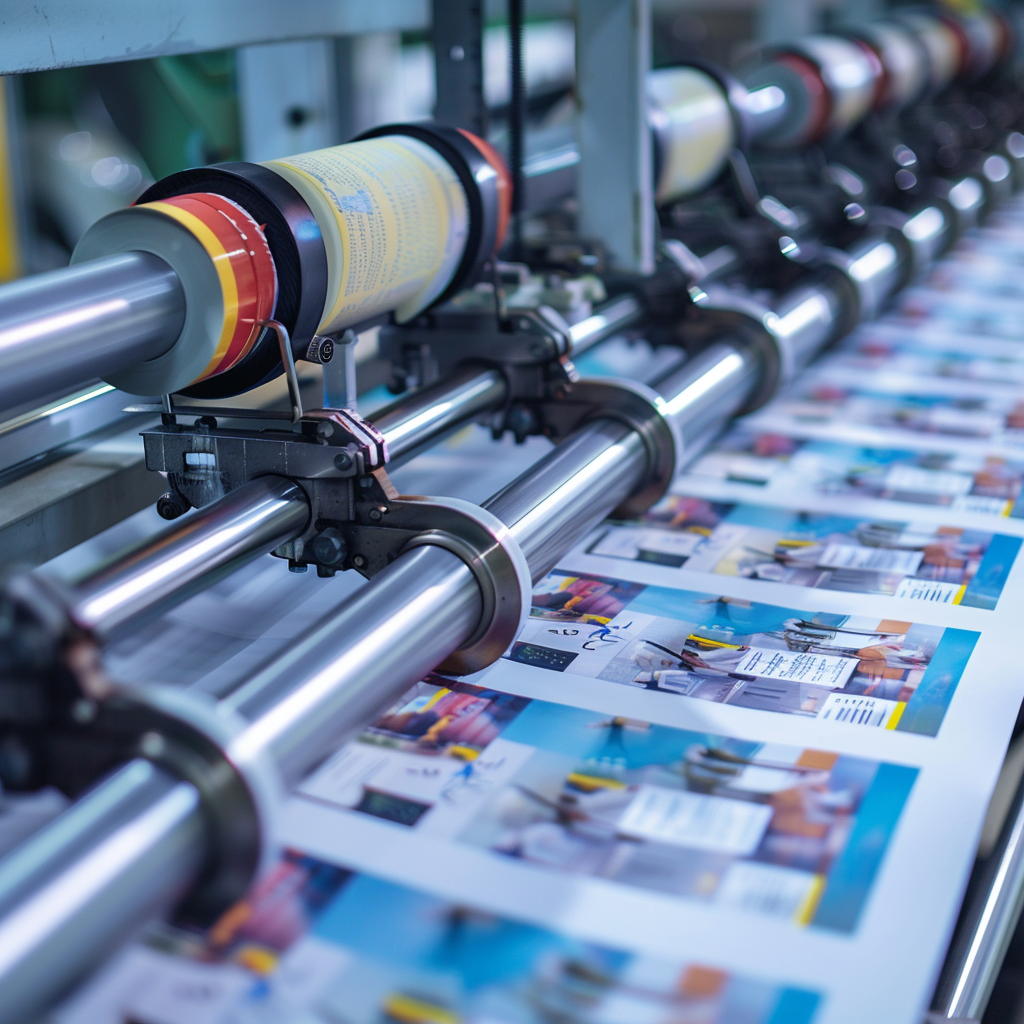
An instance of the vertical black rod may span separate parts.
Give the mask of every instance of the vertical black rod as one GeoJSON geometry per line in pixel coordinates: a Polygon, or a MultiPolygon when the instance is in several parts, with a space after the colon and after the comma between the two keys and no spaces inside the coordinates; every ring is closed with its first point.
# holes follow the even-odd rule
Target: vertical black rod
{"type": "Polygon", "coordinates": [[[512,206],[512,242],[513,258],[518,260],[523,257],[522,213],[524,206],[523,164],[524,158],[523,145],[524,139],[526,94],[523,55],[523,0],[508,0],[508,22],[510,47],[509,155],[513,189],[512,206]]]}

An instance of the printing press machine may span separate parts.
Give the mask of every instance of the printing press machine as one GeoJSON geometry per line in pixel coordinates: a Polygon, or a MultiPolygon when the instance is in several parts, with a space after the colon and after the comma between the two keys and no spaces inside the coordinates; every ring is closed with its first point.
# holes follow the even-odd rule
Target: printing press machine
{"type": "MultiPolygon", "coordinates": [[[[576,11],[578,126],[555,142],[529,132],[521,83],[514,82],[505,155],[483,138],[479,3],[446,3],[442,53],[473,38],[455,68],[439,64],[436,121],[381,125],[338,148],[259,163],[239,161],[175,172],[85,231],[66,267],[0,286],[0,503],[30,510],[0,533],[5,568],[0,603],[0,783],[28,809],[5,841],[0,868],[0,1021],[40,1020],[146,924],[162,915],[208,926],[244,895],[277,854],[276,820],[286,795],[339,746],[431,673],[463,677],[492,666],[521,634],[535,583],[602,520],[640,517],[664,496],[674,475],[737,417],[762,409],[833,343],[884,311],[892,298],[1024,186],[1024,107],[1012,21],[993,10],[895,9],[886,17],[762,48],[733,72],[702,62],[651,71],[643,1],[584,0],[576,11]],[[376,332],[375,371],[397,398],[369,406],[357,339],[376,332]],[[94,485],[95,515],[72,500],[84,452],[116,466],[94,485]],[[217,636],[216,615],[252,618],[223,632],[251,638],[221,651],[194,638],[217,636]],[[381,224],[366,226],[367,203],[389,211],[381,224]],[[169,661],[153,665],[162,638],[169,661]],[[252,584],[250,604],[232,595],[252,584]]],[[[981,1020],[1015,930],[1024,896],[1024,789],[1017,790],[993,847],[975,870],[928,1018],[981,1020]]],[[[511,0],[513,68],[521,45],[511,0]]]]}

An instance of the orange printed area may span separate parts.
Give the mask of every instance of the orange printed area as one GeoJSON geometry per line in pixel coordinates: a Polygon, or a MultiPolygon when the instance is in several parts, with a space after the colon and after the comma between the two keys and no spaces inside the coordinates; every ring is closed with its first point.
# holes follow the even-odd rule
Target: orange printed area
{"type": "Polygon", "coordinates": [[[724,972],[696,965],[686,967],[679,986],[680,994],[692,998],[699,998],[708,999],[717,996],[724,987],[728,980],[728,975],[724,972]]]}
{"type": "Polygon", "coordinates": [[[150,203],[144,205],[176,220],[189,230],[209,254],[217,272],[223,297],[224,323],[214,356],[196,380],[200,381],[230,369],[249,353],[261,332],[261,324],[272,316],[276,305],[278,290],[276,269],[264,235],[254,220],[240,207],[223,197],[210,193],[195,193],[150,203]]]}
{"type": "Polygon", "coordinates": [[[806,768],[824,770],[830,770],[834,765],[838,759],[838,755],[831,752],[809,749],[805,749],[798,758],[795,763],[797,766],[806,768]]]}

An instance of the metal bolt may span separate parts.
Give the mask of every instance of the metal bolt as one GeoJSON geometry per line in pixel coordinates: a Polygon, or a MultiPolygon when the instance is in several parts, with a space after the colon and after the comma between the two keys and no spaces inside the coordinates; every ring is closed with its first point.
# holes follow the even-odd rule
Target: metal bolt
{"type": "Polygon", "coordinates": [[[330,567],[339,565],[345,560],[347,553],[347,544],[344,536],[337,528],[329,527],[321,532],[312,542],[311,549],[314,558],[319,565],[330,567]]]}
{"type": "Polygon", "coordinates": [[[345,472],[351,469],[353,464],[353,460],[350,453],[345,450],[335,456],[334,462],[338,470],[345,472]]]}
{"type": "Polygon", "coordinates": [[[384,507],[376,507],[371,509],[368,514],[370,519],[375,522],[380,522],[385,511],[384,507]]]}
{"type": "Polygon", "coordinates": [[[449,58],[455,62],[461,62],[465,57],[465,49],[460,45],[456,44],[451,47],[449,51],[449,58]]]}
{"type": "Polygon", "coordinates": [[[317,425],[316,432],[318,437],[325,440],[333,436],[335,428],[333,424],[327,421],[322,421],[317,425]]]}
{"type": "Polygon", "coordinates": [[[352,560],[353,564],[358,568],[363,568],[366,564],[366,560],[364,556],[360,555],[355,555],[352,560]]]}

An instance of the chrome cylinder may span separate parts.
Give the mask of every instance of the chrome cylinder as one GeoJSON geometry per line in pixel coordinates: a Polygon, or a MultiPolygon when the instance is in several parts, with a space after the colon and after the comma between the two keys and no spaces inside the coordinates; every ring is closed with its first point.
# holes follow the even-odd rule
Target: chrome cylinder
{"type": "Polygon", "coordinates": [[[595,346],[637,323],[643,316],[643,306],[637,297],[627,294],[614,299],[595,309],[592,315],[573,325],[569,332],[572,343],[571,356],[578,356],[595,346]]]}
{"type": "Polygon", "coordinates": [[[134,760],[120,769],[0,862],[0,1024],[12,1024],[34,1018],[137,927],[172,904],[185,893],[202,868],[206,855],[206,826],[197,789],[144,760],[134,760]]]}
{"type": "Polygon", "coordinates": [[[647,468],[647,454],[642,436],[623,422],[604,418],[595,420],[565,440],[537,464],[485,503],[485,508],[504,522],[521,548],[535,580],[548,571],[563,553],[627,497],[643,481],[647,468]]]}
{"type": "Polygon", "coordinates": [[[711,345],[681,367],[670,369],[653,384],[664,397],[663,414],[672,421],[685,446],[694,438],[706,434],[708,428],[734,415],[742,408],[757,385],[761,369],[755,352],[748,347],[723,342],[711,345]]]}
{"type": "Polygon", "coordinates": [[[417,390],[374,413],[369,419],[385,436],[391,460],[396,463],[411,457],[426,445],[435,443],[452,431],[481,415],[501,407],[508,395],[508,385],[500,371],[472,366],[460,368],[436,383],[417,390]]]}
{"type": "MultiPolygon", "coordinates": [[[[772,323],[773,332],[781,345],[788,351],[791,362],[791,372],[796,372],[808,364],[827,345],[835,339],[844,320],[847,310],[842,298],[827,282],[822,281],[812,285],[798,286],[780,296],[772,323]]],[[[853,327],[853,322],[846,325],[846,331],[853,327]]]]}
{"type": "Polygon", "coordinates": [[[470,569],[455,554],[438,547],[423,546],[401,556],[348,601],[310,629],[289,648],[220,702],[223,708],[238,712],[252,723],[232,747],[236,756],[271,756],[288,785],[293,785],[335,747],[340,739],[379,713],[471,636],[479,622],[483,607],[479,587],[470,569]]]}
{"type": "Polygon", "coordinates": [[[164,354],[175,343],[184,322],[184,295],[176,274],[160,258],[147,253],[131,253],[93,261],[18,281],[0,288],[0,411],[37,400],[97,377],[105,377],[132,364],[164,354]]]}
{"type": "Polygon", "coordinates": [[[169,528],[126,549],[73,582],[72,621],[105,641],[157,616],[264,553],[295,537],[305,529],[310,512],[308,499],[300,487],[285,478],[270,476],[259,478],[235,490],[194,515],[185,517],[169,528]]]}
{"type": "Polygon", "coordinates": [[[1024,906],[1024,779],[1019,783],[996,845],[990,856],[975,895],[962,914],[960,926],[944,965],[933,1006],[936,1015],[957,1020],[981,1020],[984,1014],[1024,906]]]}

